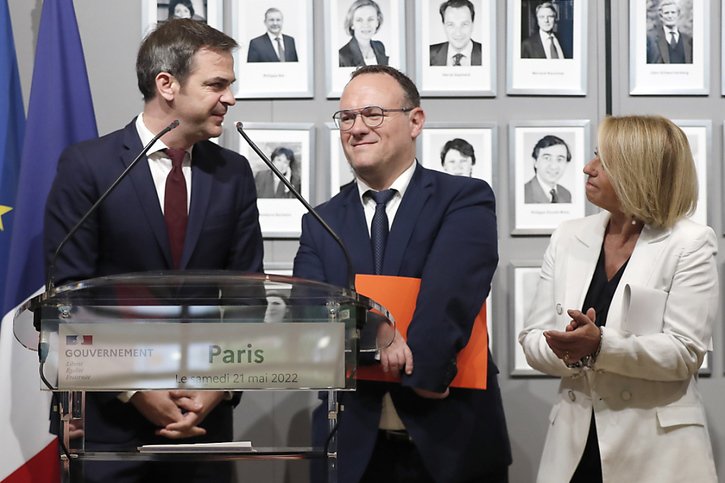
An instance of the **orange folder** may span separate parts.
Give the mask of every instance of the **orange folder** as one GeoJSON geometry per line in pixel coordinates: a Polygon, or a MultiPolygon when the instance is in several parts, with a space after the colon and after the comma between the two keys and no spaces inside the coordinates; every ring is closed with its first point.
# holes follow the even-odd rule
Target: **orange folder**
{"type": "MultiPolygon", "coordinates": [[[[414,312],[420,287],[421,280],[417,278],[375,275],[357,275],[355,283],[357,291],[387,308],[394,318],[398,331],[406,338],[408,329],[414,312]]],[[[466,346],[459,353],[457,357],[457,374],[451,384],[452,387],[479,389],[486,389],[487,373],[488,347],[485,302],[475,320],[470,338],[466,346]]],[[[383,372],[380,365],[358,366],[357,373],[358,379],[392,382],[400,381],[400,375],[383,372]]],[[[413,359],[415,372],[415,353],[413,359]]]]}

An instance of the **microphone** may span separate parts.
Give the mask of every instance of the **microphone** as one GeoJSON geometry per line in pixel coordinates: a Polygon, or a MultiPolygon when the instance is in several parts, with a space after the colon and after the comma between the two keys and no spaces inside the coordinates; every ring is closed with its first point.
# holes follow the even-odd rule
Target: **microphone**
{"type": "Polygon", "coordinates": [[[147,144],[143,148],[137,156],[106,190],[71,229],[59,244],[48,267],[48,272],[45,289],[49,295],[54,288],[56,263],[60,253],[66,244],[86,221],[98,208],[103,201],[114,191],[117,186],[156,142],[164,135],[175,128],[179,125],[179,120],[175,120],[162,130],[147,144]]]}
{"type": "Polygon", "coordinates": [[[355,285],[351,258],[347,249],[339,235],[325,222],[319,214],[299,192],[294,187],[253,141],[249,137],[244,131],[242,122],[236,122],[235,125],[237,130],[253,150],[272,171],[275,175],[288,189],[295,197],[320,224],[328,234],[332,237],[342,250],[347,264],[347,280],[349,289],[355,292],[355,285]]]}

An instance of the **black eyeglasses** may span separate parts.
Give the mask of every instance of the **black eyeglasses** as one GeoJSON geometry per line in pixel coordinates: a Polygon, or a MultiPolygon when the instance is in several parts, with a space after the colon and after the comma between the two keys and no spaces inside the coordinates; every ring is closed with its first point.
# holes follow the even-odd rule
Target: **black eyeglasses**
{"type": "Polygon", "coordinates": [[[337,127],[342,131],[347,131],[353,128],[357,115],[360,115],[365,125],[371,128],[379,127],[383,122],[387,112],[401,112],[406,113],[412,111],[414,107],[395,109],[388,109],[377,106],[367,106],[362,108],[353,110],[343,110],[335,112],[332,117],[337,127]]]}

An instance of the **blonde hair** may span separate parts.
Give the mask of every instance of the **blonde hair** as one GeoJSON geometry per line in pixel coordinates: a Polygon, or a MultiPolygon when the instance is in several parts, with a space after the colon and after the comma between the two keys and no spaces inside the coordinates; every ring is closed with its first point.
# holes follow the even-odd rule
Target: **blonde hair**
{"type": "Polygon", "coordinates": [[[598,129],[599,157],[625,214],[643,222],[658,227],[671,227],[682,217],[692,214],[696,207],[698,195],[697,175],[688,140],[683,131],[669,120],[661,116],[624,116],[605,118],[598,129]]]}

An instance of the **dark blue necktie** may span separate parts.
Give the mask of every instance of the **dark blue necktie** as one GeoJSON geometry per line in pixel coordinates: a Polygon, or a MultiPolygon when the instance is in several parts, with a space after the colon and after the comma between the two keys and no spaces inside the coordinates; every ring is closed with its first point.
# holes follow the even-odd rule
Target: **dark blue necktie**
{"type": "Polygon", "coordinates": [[[386,204],[392,199],[396,192],[393,188],[388,190],[378,191],[368,190],[365,194],[375,201],[376,205],[375,211],[371,225],[371,241],[374,259],[375,274],[382,274],[384,252],[389,230],[389,224],[386,212],[386,204]]]}

